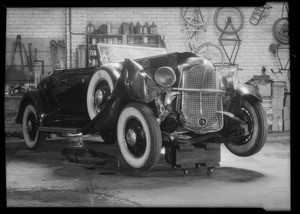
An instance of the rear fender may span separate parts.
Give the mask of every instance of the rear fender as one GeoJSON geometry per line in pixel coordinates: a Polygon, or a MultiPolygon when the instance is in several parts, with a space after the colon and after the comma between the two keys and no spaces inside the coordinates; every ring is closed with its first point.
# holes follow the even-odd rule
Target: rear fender
{"type": "Polygon", "coordinates": [[[36,90],[29,91],[24,94],[20,102],[19,107],[18,114],[15,120],[15,121],[17,124],[21,124],[22,123],[23,115],[25,109],[27,105],[31,104],[35,107],[37,114],[38,118],[41,118],[41,115],[45,115],[49,114],[51,110],[50,109],[46,99],[45,100],[45,96],[41,96],[41,94],[42,92],[36,89],[36,90]]]}

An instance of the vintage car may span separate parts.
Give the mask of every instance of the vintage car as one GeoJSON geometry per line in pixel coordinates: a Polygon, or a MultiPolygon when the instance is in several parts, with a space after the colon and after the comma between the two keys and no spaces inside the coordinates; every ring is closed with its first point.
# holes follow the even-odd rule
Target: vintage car
{"type": "Polygon", "coordinates": [[[146,48],[99,44],[97,49],[99,66],[75,69],[55,70],[49,76],[42,79],[36,89],[28,92],[22,98],[16,120],[17,123],[23,124],[23,133],[26,144],[29,149],[34,149],[50,132],[55,133],[63,132],[67,133],[100,134],[105,143],[117,143],[124,160],[130,167],[140,170],[147,170],[153,168],[157,163],[161,155],[162,148],[164,148],[166,161],[174,167],[179,165],[180,158],[191,166],[196,165],[199,161],[194,153],[185,153],[184,157],[179,157],[178,149],[185,145],[191,148],[203,148],[203,145],[219,145],[223,142],[229,151],[238,156],[250,156],[260,151],[266,142],[268,130],[266,115],[261,103],[263,98],[254,87],[246,84],[238,83],[238,68],[225,72],[217,72],[213,64],[208,60],[189,52],[167,54],[165,49],[159,48],[146,48]],[[187,154],[191,154],[189,159],[187,154]]]}

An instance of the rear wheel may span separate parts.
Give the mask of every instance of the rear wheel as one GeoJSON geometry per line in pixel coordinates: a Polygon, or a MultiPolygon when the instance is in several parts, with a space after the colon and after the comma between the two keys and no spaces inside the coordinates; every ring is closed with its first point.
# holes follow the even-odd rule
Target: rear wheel
{"type": "Polygon", "coordinates": [[[36,110],[33,105],[27,105],[27,106],[24,111],[23,116],[22,129],[23,127],[23,135],[26,145],[29,149],[34,149],[40,144],[45,141],[47,134],[48,133],[38,131],[39,124],[37,115],[36,110]]]}
{"type": "Polygon", "coordinates": [[[245,120],[248,126],[249,133],[250,134],[242,138],[225,144],[225,145],[229,151],[238,156],[242,156],[244,157],[253,155],[262,149],[266,141],[268,132],[268,127],[266,115],[265,111],[262,105],[258,100],[254,99],[243,99],[242,104],[242,111],[244,115],[245,120]]]}
{"type": "Polygon", "coordinates": [[[122,111],[119,117],[117,128],[117,135],[119,148],[122,155],[127,164],[131,167],[135,169],[144,170],[150,169],[155,166],[158,161],[159,161],[161,148],[162,148],[162,141],[160,128],[158,123],[151,109],[145,105],[138,103],[133,103],[126,106],[122,111]]]}

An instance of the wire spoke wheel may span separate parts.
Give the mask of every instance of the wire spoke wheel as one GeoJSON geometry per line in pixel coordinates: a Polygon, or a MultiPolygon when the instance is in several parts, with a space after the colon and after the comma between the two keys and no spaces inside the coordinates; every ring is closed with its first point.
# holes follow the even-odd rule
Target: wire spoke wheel
{"type": "Polygon", "coordinates": [[[105,105],[108,100],[111,93],[109,85],[107,81],[105,80],[100,80],[97,84],[95,89],[94,96],[94,107],[97,114],[103,109],[105,105]]]}
{"type": "Polygon", "coordinates": [[[217,71],[221,70],[224,64],[224,53],[222,49],[218,45],[208,42],[210,43],[205,43],[195,49],[195,54],[199,55],[208,60],[216,67],[217,71]]]}
{"type": "Polygon", "coordinates": [[[202,8],[202,9],[199,7],[182,7],[181,10],[182,15],[185,21],[191,25],[194,26],[199,27],[204,25],[207,23],[211,16],[211,9],[209,8],[202,8]]]}
{"type": "Polygon", "coordinates": [[[219,31],[223,33],[230,34],[236,33],[241,30],[244,24],[244,16],[242,12],[239,8],[233,7],[221,7],[216,10],[214,16],[214,21],[216,26],[219,31]]]}
{"type": "Polygon", "coordinates": [[[272,29],[273,36],[277,42],[279,42],[281,44],[289,44],[289,22],[287,17],[282,17],[284,18],[280,18],[274,22],[272,29]]]}

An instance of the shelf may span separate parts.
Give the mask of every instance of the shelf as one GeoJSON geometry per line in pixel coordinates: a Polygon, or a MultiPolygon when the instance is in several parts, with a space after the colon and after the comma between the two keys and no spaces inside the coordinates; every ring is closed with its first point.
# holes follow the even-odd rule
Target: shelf
{"type": "Polygon", "coordinates": [[[91,59],[92,60],[99,58],[95,56],[89,54],[89,50],[93,50],[97,48],[97,43],[117,45],[131,46],[152,47],[161,48],[165,48],[165,44],[163,40],[161,39],[161,35],[157,34],[105,34],[89,34],[87,37],[87,55],[86,66],[90,66],[91,65],[87,62],[91,59]],[[144,42],[144,37],[148,37],[148,42],[146,45],[144,42]],[[117,40],[109,42],[109,44],[107,40],[115,40],[113,39],[117,38],[117,40]],[[96,44],[92,44],[92,40],[96,39],[95,40],[96,44]],[[107,39],[106,42],[101,39],[107,39]]]}

